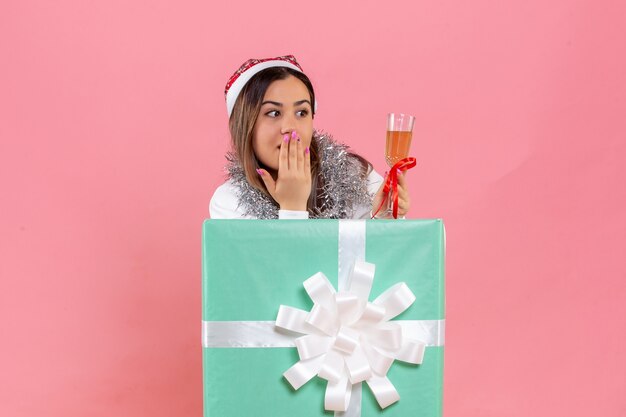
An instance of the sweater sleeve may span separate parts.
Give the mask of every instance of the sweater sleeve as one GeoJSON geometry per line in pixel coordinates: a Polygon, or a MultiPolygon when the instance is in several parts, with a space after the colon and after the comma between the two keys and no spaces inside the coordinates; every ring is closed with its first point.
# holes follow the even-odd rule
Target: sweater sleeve
{"type": "MultiPolygon", "coordinates": [[[[239,203],[236,187],[227,181],[216,189],[211,199],[209,207],[209,211],[211,219],[255,219],[255,217],[245,214],[239,203]]],[[[383,177],[374,170],[369,173],[367,180],[367,185],[368,193],[373,196],[377,192],[383,181],[383,177]]],[[[306,211],[279,210],[279,219],[308,219],[310,214],[306,211]]],[[[371,205],[363,205],[356,208],[353,219],[370,219],[372,209],[371,205]]]]}
{"type": "MultiPolygon", "coordinates": [[[[373,197],[381,186],[383,182],[384,178],[373,169],[368,175],[367,182],[368,193],[373,197]]],[[[371,205],[362,205],[357,208],[354,215],[353,219],[371,219],[372,209],[371,205]]]]}
{"type": "MultiPolygon", "coordinates": [[[[255,219],[256,217],[245,214],[243,210],[240,206],[236,187],[228,181],[217,188],[210,201],[209,209],[210,219],[255,219]]],[[[308,219],[310,214],[306,211],[278,210],[279,219],[308,219]]]]}
{"type": "Polygon", "coordinates": [[[297,219],[308,219],[309,215],[308,211],[304,211],[284,210],[279,210],[279,219],[288,219],[292,220],[297,219]]]}
{"type": "Polygon", "coordinates": [[[239,205],[236,189],[230,182],[226,182],[216,189],[210,201],[209,209],[210,219],[253,219],[254,217],[245,214],[243,210],[239,205]]]}

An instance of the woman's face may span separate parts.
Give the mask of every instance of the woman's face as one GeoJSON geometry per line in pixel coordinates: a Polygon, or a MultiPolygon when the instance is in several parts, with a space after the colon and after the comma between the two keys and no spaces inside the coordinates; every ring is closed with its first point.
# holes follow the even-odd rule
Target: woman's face
{"type": "Polygon", "coordinates": [[[259,115],[256,121],[253,133],[253,150],[258,160],[267,168],[270,173],[275,174],[278,169],[280,147],[284,135],[296,131],[300,138],[304,148],[310,146],[313,130],[312,106],[309,93],[305,85],[298,79],[290,75],[284,79],[275,81],[270,84],[264,96],[259,115]]]}

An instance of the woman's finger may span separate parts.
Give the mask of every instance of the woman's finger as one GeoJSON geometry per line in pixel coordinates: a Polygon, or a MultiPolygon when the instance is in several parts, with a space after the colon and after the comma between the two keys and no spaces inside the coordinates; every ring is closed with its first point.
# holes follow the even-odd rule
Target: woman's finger
{"type": "Polygon", "coordinates": [[[398,192],[399,198],[401,198],[408,202],[409,200],[409,195],[407,182],[406,177],[406,173],[404,172],[398,174],[398,192]]]}
{"type": "Polygon", "coordinates": [[[409,210],[410,208],[410,201],[408,195],[404,196],[400,196],[400,194],[399,193],[398,205],[399,209],[399,214],[403,215],[404,217],[409,210]]]}
{"type": "Polygon", "coordinates": [[[409,204],[407,200],[400,198],[398,200],[398,205],[402,210],[407,211],[408,209],[409,204]]]}
{"type": "Polygon", "coordinates": [[[302,144],[301,139],[299,135],[296,135],[297,147],[296,151],[297,159],[297,168],[298,172],[302,172],[304,168],[304,161],[305,157],[302,144]]]}
{"type": "Polygon", "coordinates": [[[398,185],[398,190],[397,188],[399,198],[406,200],[410,199],[409,198],[409,194],[407,188],[402,186],[398,185]]]}
{"type": "Polygon", "coordinates": [[[256,169],[257,172],[261,178],[271,196],[274,197],[275,193],[276,185],[274,180],[270,174],[266,171],[263,169],[256,169]]]}
{"type": "Polygon", "coordinates": [[[406,189],[407,185],[406,176],[406,172],[405,172],[398,170],[399,171],[397,176],[398,178],[398,182],[399,186],[405,189],[406,189]]]}
{"type": "Polygon", "coordinates": [[[281,172],[285,173],[288,169],[288,150],[289,134],[284,134],[279,153],[279,166],[278,173],[280,177],[281,172]]]}
{"type": "Polygon", "coordinates": [[[289,170],[296,170],[297,168],[297,143],[296,139],[297,135],[297,133],[294,129],[291,134],[289,142],[289,158],[288,162],[289,166],[289,170]]]}
{"type": "Polygon", "coordinates": [[[303,162],[305,175],[311,176],[311,172],[310,159],[311,159],[310,150],[309,146],[306,146],[304,151],[303,162]]]}
{"type": "Polygon", "coordinates": [[[404,217],[410,209],[410,196],[408,190],[406,176],[406,172],[398,172],[398,215],[404,217]]]}

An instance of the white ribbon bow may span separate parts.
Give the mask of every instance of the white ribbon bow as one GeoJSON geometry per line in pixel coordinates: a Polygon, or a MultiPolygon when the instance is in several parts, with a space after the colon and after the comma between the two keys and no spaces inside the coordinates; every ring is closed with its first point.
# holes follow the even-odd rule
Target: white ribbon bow
{"type": "Polygon", "coordinates": [[[316,375],[328,381],[325,396],[325,410],[346,411],[350,400],[352,385],[366,381],[382,409],[399,400],[400,396],[386,375],[395,359],[417,365],[423,361],[425,343],[403,337],[402,327],[398,322],[389,321],[407,309],[415,300],[415,296],[405,283],[401,282],[390,287],[372,302],[368,302],[374,276],[375,264],[357,261],[352,269],[346,292],[336,292],[324,274],[319,272],[304,281],[304,286],[314,305],[310,312],[284,305],[280,306],[275,326],[305,335],[295,340],[300,360],[283,374],[296,391],[316,375]]]}

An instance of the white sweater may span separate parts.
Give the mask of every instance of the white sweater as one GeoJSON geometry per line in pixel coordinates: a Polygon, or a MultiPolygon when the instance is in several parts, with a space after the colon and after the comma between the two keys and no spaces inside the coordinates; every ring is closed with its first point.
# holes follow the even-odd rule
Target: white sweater
{"type": "MultiPolygon", "coordinates": [[[[255,217],[244,214],[243,210],[239,205],[237,194],[237,189],[229,180],[218,187],[211,198],[209,209],[211,219],[254,219],[255,217]]],[[[383,177],[379,175],[376,171],[372,170],[368,177],[368,192],[373,195],[378,191],[383,181],[383,177]]],[[[279,219],[308,219],[310,214],[306,211],[279,210],[279,219]]],[[[367,219],[371,217],[372,206],[358,206],[353,217],[355,219],[367,219]]]]}

